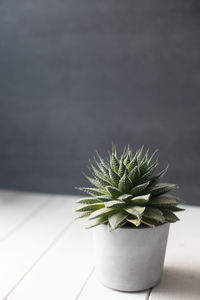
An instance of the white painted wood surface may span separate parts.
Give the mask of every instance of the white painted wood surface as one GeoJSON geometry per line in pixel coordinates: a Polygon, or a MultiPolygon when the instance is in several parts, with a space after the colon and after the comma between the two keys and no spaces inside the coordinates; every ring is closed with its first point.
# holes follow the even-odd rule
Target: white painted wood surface
{"type": "Polygon", "coordinates": [[[50,197],[50,195],[45,195],[40,194],[34,195],[31,193],[27,193],[7,191],[0,191],[0,225],[1,223],[0,230],[0,243],[7,239],[11,235],[19,228],[22,226],[38,212],[41,208],[47,204],[50,197]]]}
{"type": "Polygon", "coordinates": [[[91,259],[92,255],[91,248],[91,231],[86,231],[83,224],[74,223],[65,233],[61,239],[56,244],[35,267],[26,278],[15,290],[8,298],[9,300],[14,299],[27,300],[44,299],[53,300],[57,299],[61,300],[72,299],[76,299],[80,293],[82,288],[93,270],[93,264],[91,259]]]}
{"type": "MultiPolygon", "coordinates": [[[[20,227],[8,238],[1,243],[0,244],[0,300],[11,291],[12,291],[30,270],[38,261],[50,248],[51,246],[72,222],[72,215],[73,197],[55,196],[51,198],[46,206],[42,206],[40,210],[31,218],[28,221],[25,225],[20,227]]],[[[30,198],[30,200],[35,207],[34,201],[37,197],[37,195],[30,198]]],[[[28,193],[26,198],[24,198],[24,202],[29,201],[28,193]]],[[[0,226],[4,227],[0,219],[0,226]]]]}
{"type": "Polygon", "coordinates": [[[199,300],[200,298],[200,235],[199,231],[200,227],[200,207],[194,207],[188,206],[186,211],[179,214],[181,221],[171,225],[167,250],[166,255],[164,272],[162,280],[160,284],[152,290],[150,300],[199,300]]]}
{"type": "Polygon", "coordinates": [[[88,300],[92,299],[99,300],[105,300],[109,299],[114,300],[146,300],[148,295],[148,291],[133,293],[129,293],[127,292],[125,293],[118,291],[113,290],[103,286],[97,280],[95,272],[94,271],[92,275],[89,279],[78,299],[81,300],[88,300]]]}
{"type": "Polygon", "coordinates": [[[198,230],[200,226],[200,208],[187,206],[187,211],[179,214],[181,221],[175,224],[171,225],[163,278],[160,284],[151,290],[138,293],[123,293],[111,290],[99,284],[96,279],[93,264],[91,230],[84,230],[84,221],[73,222],[73,208],[76,197],[68,196],[47,195],[1,191],[0,196],[0,299],[15,300],[65,300],[94,300],[108,299],[113,300],[148,300],[187,300],[195,300],[200,299],[200,242],[198,230]]]}

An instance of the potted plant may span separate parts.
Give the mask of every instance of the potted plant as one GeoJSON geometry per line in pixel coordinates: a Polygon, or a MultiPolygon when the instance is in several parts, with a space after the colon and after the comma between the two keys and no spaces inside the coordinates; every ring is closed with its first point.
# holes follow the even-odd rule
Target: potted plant
{"type": "Polygon", "coordinates": [[[94,239],[94,244],[97,274],[101,283],[110,288],[125,291],[137,291],[146,289],[154,286],[160,281],[162,273],[169,228],[169,224],[179,220],[174,212],[183,211],[177,205],[184,202],[176,197],[167,193],[178,186],[174,184],[162,183],[159,182],[169,167],[154,175],[155,170],[158,165],[158,158],[156,150],[149,158],[149,151],[143,154],[143,147],[138,150],[134,156],[128,145],[119,157],[114,145],[112,151],[107,160],[105,160],[98,154],[98,160],[95,159],[96,167],[91,162],[89,167],[92,177],[86,178],[96,187],[86,188],[78,188],[91,196],[77,200],[82,205],[74,210],[79,213],[77,218],[88,217],[89,221],[87,228],[93,227],[94,239]]]}

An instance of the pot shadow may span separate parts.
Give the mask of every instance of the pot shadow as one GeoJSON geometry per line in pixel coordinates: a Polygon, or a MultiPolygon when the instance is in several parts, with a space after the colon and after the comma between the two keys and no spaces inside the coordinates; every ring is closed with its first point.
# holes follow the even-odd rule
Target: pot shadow
{"type": "Polygon", "coordinates": [[[174,266],[167,266],[169,267],[165,267],[164,271],[163,276],[160,283],[152,289],[151,294],[151,296],[156,296],[159,300],[159,295],[163,295],[162,299],[182,299],[199,300],[200,298],[200,270],[194,270],[181,267],[178,268],[174,266]]]}

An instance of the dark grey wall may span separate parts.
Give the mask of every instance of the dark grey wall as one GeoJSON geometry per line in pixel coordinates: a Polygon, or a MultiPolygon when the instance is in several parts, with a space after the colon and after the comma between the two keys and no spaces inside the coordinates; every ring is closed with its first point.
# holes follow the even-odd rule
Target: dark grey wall
{"type": "Polygon", "coordinates": [[[95,0],[56,0],[1,0],[0,5],[0,99],[1,103],[0,116],[0,188],[62,193],[76,193],[74,186],[87,184],[80,171],[87,169],[88,157],[93,156],[95,149],[105,153],[113,141],[121,148],[129,142],[134,149],[143,144],[160,150],[161,166],[165,166],[169,161],[170,167],[167,179],[180,184],[181,188],[178,193],[190,203],[200,204],[199,180],[200,176],[200,123],[199,119],[200,105],[199,101],[200,85],[200,0],[147,1],[95,0]]]}

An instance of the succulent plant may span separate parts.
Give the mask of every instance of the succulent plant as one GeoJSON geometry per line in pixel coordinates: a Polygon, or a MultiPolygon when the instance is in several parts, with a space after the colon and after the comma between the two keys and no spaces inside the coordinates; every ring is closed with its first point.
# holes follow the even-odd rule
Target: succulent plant
{"type": "Polygon", "coordinates": [[[144,153],[143,146],[133,155],[132,151],[129,146],[125,148],[122,154],[118,157],[116,146],[112,146],[112,151],[109,155],[108,159],[105,160],[97,153],[98,159],[94,159],[96,166],[90,162],[90,170],[92,177],[85,176],[94,187],[77,188],[91,196],[83,198],[76,202],[82,205],[74,210],[80,214],[76,218],[89,217],[89,223],[86,228],[93,227],[102,224],[108,224],[110,231],[128,224],[137,227],[145,226],[154,227],[162,223],[169,222],[175,222],[180,219],[173,213],[183,210],[176,206],[184,201],[167,193],[178,186],[174,184],[164,183],[158,183],[167,171],[167,167],[158,173],[154,174],[158,164],[158,156],[156,150],[149,158],[149,149],[144,153]]]}

